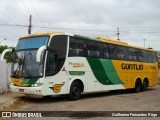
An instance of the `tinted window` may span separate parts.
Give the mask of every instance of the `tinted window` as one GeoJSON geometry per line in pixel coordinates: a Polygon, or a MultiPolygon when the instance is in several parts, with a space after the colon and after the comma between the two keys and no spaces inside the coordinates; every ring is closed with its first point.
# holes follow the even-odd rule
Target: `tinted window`
{"type": "Polygon", "coordinates": [[[104,58],[109,58],[109,48],[108,44],[104,43],[103,44],[103,54],[104,58]]]}
{"type": "Polygon", "coordinates": [[[70,43],[69,52],[69,56],[85,56],[85,49],[86,47],[85,40],[80,39],[76,38],[70,37],[70,43]]]}
{"type": "Polygon", "coordinates": [[[52,75],[57,73],[58,72],[59,72],[63,65],[66,57],[67,45],[67,36],[61,35],[57,35],[59,36],[53,36],[53,38],[51,40],[49,47],[47,60],[46,71],[46,75],[52,75]]]}
{"type": "Polygon", "coordinates": [[[128,57],[130,61],[136,61],[137,59],[137,50],[134,48],[128,48],[128,57]]]}
{"type": "Polygon", "coordinates": [[[57,57],[58,59],[57,54],[52,53],[54,52],[49,51],[48,53],[46,67],[46,75],[52,75],[56,74],[59,70],[58,71],[58,66],[57,61],[58,63],[57,57]]]}
{"type": "Polygon", "coordinates": [[[108,44],[108,49],[110,58],[112,59],[116,59],[116,45],[110,44],[108,44]]]}
{"type": "Polygon", "coordinates": [[[151,62],[155,63],[157,60],[157,53],[155,52],[147,51],[147,62],[151,62]]]}
{"type": "Polygon", "coordinates": [[[90,57],[103,57],[101,56],[102,50],[102,43],[101,42],[91,41],[87,41],[87,56],[90,57]]]}
{"type": "Polygon", "coordinates": [[[147,62],[152,62],[152,53],[149,51],[147,51],[147,62]]]}
{"type": "Polygon", "coordinates": [[[128,58],[127,47],[119,46],[117,46],[117,51],[116,49],[117,53],[117,59],[124,60],[128,60],[128,58]]]}
{"type": "Polygon", "coordinates": [[[153,59],[152,62],[157,62],[157,52],[152,52],[153,59]]]}
{"type": "Polygon", "coordinates": [[[143,62],[147,61],[146,58],[146,52],[143,50],[137,50],[137,54],[138,60],[139,62],[143,62]]]}

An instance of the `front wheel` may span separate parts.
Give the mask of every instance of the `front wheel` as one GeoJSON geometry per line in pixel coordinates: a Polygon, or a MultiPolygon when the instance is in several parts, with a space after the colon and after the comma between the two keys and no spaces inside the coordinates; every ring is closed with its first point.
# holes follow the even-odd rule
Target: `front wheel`
{"type": "Polygon", "coordinates": [[[81,95],[82,89],[81,85],[77,82],[73,82],[70,88],[70,92],[68,96],[69,99],[71,100],[75,100],[79,99],[81,95]]]}

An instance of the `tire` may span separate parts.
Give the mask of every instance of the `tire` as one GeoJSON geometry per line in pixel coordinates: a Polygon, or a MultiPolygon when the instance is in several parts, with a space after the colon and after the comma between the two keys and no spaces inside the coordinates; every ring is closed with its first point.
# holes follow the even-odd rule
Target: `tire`
{"type": "Polygon", "coordinates": [[[148,79],[147,81],[146,78],[143,82],[142,86],[141,90],[142,88],[142,91],[148,90],[147,89],[149,85],[148,79]]]}
{"type": "Polygon", "coordinates": [[[140,80],[136,80],[135,85],[134,92],[136,92],[137,93],[141,91],[142,85],[140,80]]]}
{"type": "Polygon", "coordinates": [[[71,100],[78,100],[79,99],[81,95],[82,89],[81,85],[77,82],[73,82],[70,88],[70,92],[68,96],[68,99],[71,100]]]}

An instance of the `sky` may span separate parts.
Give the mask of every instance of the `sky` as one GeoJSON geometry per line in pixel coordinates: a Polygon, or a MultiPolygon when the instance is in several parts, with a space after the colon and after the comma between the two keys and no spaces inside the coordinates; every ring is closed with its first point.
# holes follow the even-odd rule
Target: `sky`
{"type": "Polygon", "coordinates": [[[117,28],[119,28],[120,36],[120,40],[127,42],[132,45],[143,47],[151,47],[157,50],[160,50],[160,0],[0,0],[0,45],[16,46],[17,42],[20,37],[28,34],[29,16],[32,15],[32,33],[41,32],[57,31],[58,32],[66,32],[83,35],[91,37],[99,36],[108,37],[113,39],[117,39],[117,28]]]}

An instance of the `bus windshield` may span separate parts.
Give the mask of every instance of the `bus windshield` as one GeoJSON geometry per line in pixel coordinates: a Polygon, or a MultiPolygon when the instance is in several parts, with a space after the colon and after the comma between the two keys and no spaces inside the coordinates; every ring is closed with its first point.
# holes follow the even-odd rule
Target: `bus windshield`
{"type": "Polygon", "coordinates": [[[39,36],[37,37],[33,37],[21,39],[19,41],[14,54],[14,59],[12,65],[12,76],[15,77],[28,78],[35,77],[39,77],[43,75],[43,64],[38,62],[36,62],[36,57],[38,49],[42,46],[47,45],[49,37],[47,36],[39,36]]]}
{"type": "Polygon", "coordinates": [[[42,46],[47,45],[48,41],[48,38],[50,37],[46,36],[39,36],[37,37],[32,37],[20,39],[16,48],[16,50],[28,49],[39,48],[42,46]]]}

